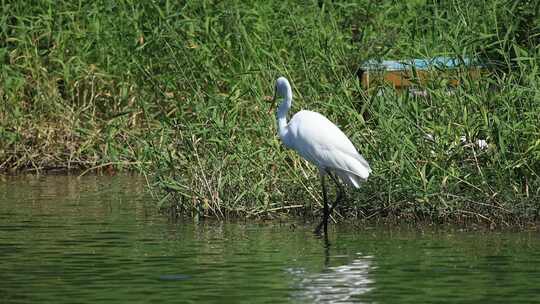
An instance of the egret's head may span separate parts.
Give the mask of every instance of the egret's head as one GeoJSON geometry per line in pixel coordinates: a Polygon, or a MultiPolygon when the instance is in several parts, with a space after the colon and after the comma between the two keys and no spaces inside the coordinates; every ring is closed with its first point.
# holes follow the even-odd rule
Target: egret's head
{"type": "Polygon", "coordinates": [[[276,100],[280,98],[292,98],[292,90],[288,80],[284,77],[279,77],[277,80],[275,85],[274,100],[276,100]]]}

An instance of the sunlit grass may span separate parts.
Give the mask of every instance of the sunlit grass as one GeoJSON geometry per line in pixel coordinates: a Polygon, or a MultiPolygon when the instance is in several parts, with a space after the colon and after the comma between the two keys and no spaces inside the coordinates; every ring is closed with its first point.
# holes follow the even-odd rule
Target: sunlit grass
{"type": "Polygon", "coordinates": [[[529,220],[538,217],[540,157],[539,20],[535,1],[524,1],[515,5],[504,5],[505,1],[454,1],[442,4],[430,1],[363,1],[353,4],[302,2],[196,1],[180,4],[175,1],[141,2],[127,1],[76,3],[69,1],[45,1],[32,5],[6,3],[2,5],[0,49],[1,68],[0,170],[41,170],[51,168],[137,168],[148,174],[163,207],[171,205],[189,215],[224,217],[238,215],[252,217],[312,213],[320,200],[315,169],[281,146],[275,133],[274,106],[264,98],[272,93],[274,79],[283,74],[291,80],[294,92],[293,112],[304,108],[322,112],[341,127],[372,165],[374,174],[360,191],[350,193],[349,203],[340,212],[363,217],[397,215],[415,219],[471,219],[504,223],[519,217],[529,220]],[[441,55],[475,58],[496,63],[492,72],[481,79],[470,79],[460,72],[463,85],[449,94],[444,77],[428,84],[429,98],[414,98],[406,94],[397,94],[387,87],[382,95],[368,94],[361,88],[357,76],[358,67],[367,59],[427,58],[441,55]],[[490,145],[485,151],[471,144],[482,138],[490,145]],[[425,140],[428,133],[435,141],[425,140]]]}

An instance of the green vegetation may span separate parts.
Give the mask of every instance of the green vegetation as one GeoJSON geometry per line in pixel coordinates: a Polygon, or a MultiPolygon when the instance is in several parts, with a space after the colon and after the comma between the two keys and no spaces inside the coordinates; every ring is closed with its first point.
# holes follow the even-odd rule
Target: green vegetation
{"type": "Polygon", "coordinates": [[[415,219],[484,221],[488,223],[509,223],[536,220],[540,207],[540,9],[537,1],[359,1],[354,5],[323,1],[188,1],[80,1],[2,2],[0,49],[0,78],[0,170],[109,167],[138,169],[149,175],[161,205],[172,206],[193,216],[272,216],[314,212],[320,199],[317,172],[292,152],[284,150],[275,134],[274,105],[267,101],[277,75],[288,76],[294,88],[293,112],[303,108],[320,111],[340,126],[370,163],[375,173],[360,191],[349,192],[349,203],[341,208],[341,215],[365,218],[391,215],[415,219]],[[356,74],[361,62],[370,59],[425,58],[444,55],[494,61],[493,73],[477,81],[460,72],[463,85],[449,95],[444,76],[428,83],[429,98],[418,98],[384,89],[383,95],[368,94],[361,88],[356,74]],[[478,139],[487,140],[489,147],[483,150],[471,144],[478,139]],[[433,135],[434,141],[425,139],[427,134],[433,135]]]}

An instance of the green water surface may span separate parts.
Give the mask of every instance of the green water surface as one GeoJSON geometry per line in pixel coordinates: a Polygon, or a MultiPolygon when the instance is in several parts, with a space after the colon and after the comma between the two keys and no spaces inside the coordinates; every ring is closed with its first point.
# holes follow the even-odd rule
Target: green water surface
{"type": "Polygon", "coordinates": [[[330,245],[312,235],[313,224],[258,223],[224,224],[213,221],[196,224],[171,218],[156,212],[152,199],[143,193],[145,184],[142,178],[129,176],[111,177],[90,176],[81,178],[61,176],[27,177],[0,177],[0,303],[540,303],[540,239],[538,233],[462,232],[458,229],[436,229],[430,230],[366,227],[331,226],[330,245]]]}

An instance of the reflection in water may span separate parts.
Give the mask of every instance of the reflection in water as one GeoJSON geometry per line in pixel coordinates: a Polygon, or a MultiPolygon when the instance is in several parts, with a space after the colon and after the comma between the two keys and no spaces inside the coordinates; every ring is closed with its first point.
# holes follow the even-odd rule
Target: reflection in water
{"type": "Polygon", "coordinates": [[[298,278],[297,292],[293,296],[294,299],[308,303],[351,303],[360,301],[356,297],[364,294],[373,289],[374,284],[374,280],[369,278],[369,271],[373,269],[371,256],[362,256],[358,253],[356,258],[350,264],[332,267],[327,267],[322,273],[309,273],[302,269],[289,269],[288,271],[298,278]]]}

